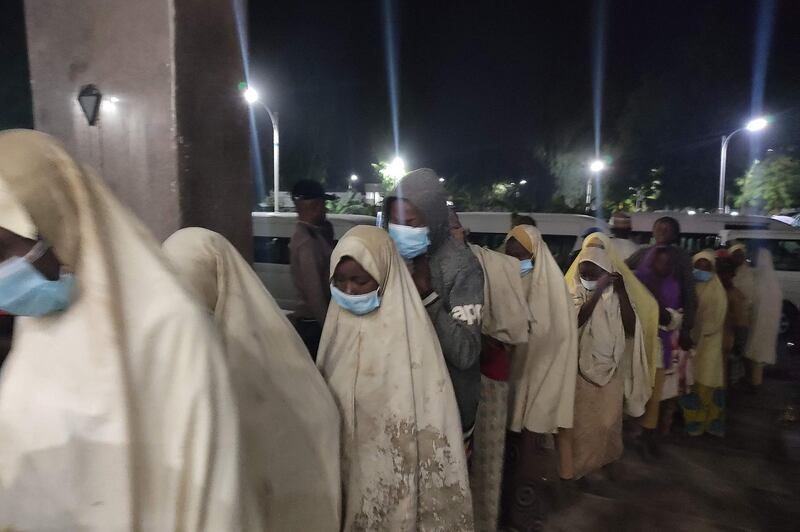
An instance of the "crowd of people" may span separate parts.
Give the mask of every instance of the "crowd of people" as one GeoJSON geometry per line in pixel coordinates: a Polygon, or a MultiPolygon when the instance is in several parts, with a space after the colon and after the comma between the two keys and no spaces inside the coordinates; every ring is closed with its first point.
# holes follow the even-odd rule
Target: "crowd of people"
{"type": "Polygon", "coordinates": [[[757,249],[750,258],[744,244],[689,255],[681,248],[678,222],[664,217],[653,226],[653,244],[641,249],[627,239],[631,224],[624,214],[614,215],[612,238],[598,231],[585,236],[565,276],[531,217],[515,217],[500,250],[471,246],[435,172],[424,168],[407,174],[385,198],[382,227],[356,226],[336,241],[325,215],[326,193],[319,184],[300,182],[293,191],[299,221],[289,249],[299,305],[287,319],[244,258],[222,235],[200,228],[181,229],[161,245],[92,172],[75,161],[55,139],[41,133],[21,130],[0,135],[0,308],[16,317],[13,344],[0,376],[0,530],[428,530],[447,531],[521,529],[538,516],[530,492],[541,460],[552,460],[564,485],[605,472],[623,453],[623,420],[640,426],[639,449],[648,459],[658,459],[660,436],[679,427],[689,435],[724,436],[726,391],[739,383],[761,386],[763,366],[774,363],[781,297],[768,249],[757,249]]]}

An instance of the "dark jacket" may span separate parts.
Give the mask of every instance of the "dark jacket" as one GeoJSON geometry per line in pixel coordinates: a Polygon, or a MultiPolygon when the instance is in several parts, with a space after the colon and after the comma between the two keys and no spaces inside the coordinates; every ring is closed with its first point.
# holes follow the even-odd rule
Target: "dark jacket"
{"type": "Polygon", "coordinates": [[[406,175],[387,199],[385,206],[384,223],[388,223],[391,204],[397,198],[405,199],[413,204],[425,218],[430,231],[431,244],[428,250],[430,265],[432,286],[439,298],[426,306],[435,328],[451,378],[460,412],[462,427],[466,431],[474,425],[480,394],[480,381],[481,321],[483,302],[483,272],[479,263],[469,248],[457,244],[450,238],[446,194],[434,170],[420,169],[406,175]]]}
{"type": "Polygon", "coordinates": [[[330,299],[330,260],[333,247],[332,228],[328,222],[322,228],[298,220],[293,236],[289,242],[290,258],[290,266],[292,277],[297,293],[298,302],[293,317],[300,319],[312,319],[318,322],[321,326],[325,320],[330,299]]]}

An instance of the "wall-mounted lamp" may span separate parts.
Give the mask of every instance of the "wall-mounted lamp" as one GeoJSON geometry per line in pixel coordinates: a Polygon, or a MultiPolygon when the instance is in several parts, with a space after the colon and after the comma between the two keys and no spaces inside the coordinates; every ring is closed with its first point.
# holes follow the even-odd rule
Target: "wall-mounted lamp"
{"type": "Polygon", "coordinates": [[[94,126],[98,119],[100,106],[102,95],[95,85],[91,84],[81,87],[78,97],[78,101],[90,126],[94,126]]]}

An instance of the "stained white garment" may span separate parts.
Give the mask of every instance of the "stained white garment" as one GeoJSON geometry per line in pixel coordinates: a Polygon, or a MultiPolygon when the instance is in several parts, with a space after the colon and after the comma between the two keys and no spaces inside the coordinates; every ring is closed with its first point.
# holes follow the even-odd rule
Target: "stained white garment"
{"type": "Polygon", "coordinates": [[[242,419],[242,447],[247,467],[245,473],[253,491],[259,493],[256,519],[263,523],[262,530],[280,530],[339,531],[341,520],[339,414],[329,390],[297,333],[251,267],[224,237],[206,229],[186,228],[173,235],[162,245],[180,277],[199,298],[202,304],[213,314],[222,336],[242,419]]]}
{"type": "Polygon", "coordinates": [[[561,271],[538,230],[534,226],[523,225],[515,227],[510,234],[532,253],[534,261],[534,269],[522,279],[522,293],[526,299],[532,322],[527,343],[513,348],[511,354],[509,416],[509,430],[520,432],[523,428],[531,432],[554,433],[560,428],[571,428],[573,424],[575,386],[578,347],[576,315],[561,271]]]}
{"type": "Polygon", "coordinates": [[[522,280],[520,274],[520,261],[513,257],[471,244],[469,247],[480,263],[484,274],[484,302],[481,326],[481,333],[508,345],[517,345],[527,343],[531,318],[522,287],[522,280]]]}
{"type": "Polygon", "coordinates": [[[116,200],[101,181],[77,165],[54,138],[31,130],[0,133],[0,181],[27,213],[66,269],[75,272],[77,296],[67,311],[42,318],[17,318],[12,349],[0,376],[0,530],[39,531],[233,531],[245,529],[240,519],[249,494],[241,489],[238,415],[220,340],[213,322],[175,278],[155,241],[136,218],[116,200]]]}
{"type": "Polygon", "coordinates": [[[754,286],[748,335],[745,351],[745,358],[764,364],[774,364],[776,360],[776,348],[779,331],[783,296],[780,284],[775,273],[772,254],[768,249],[760,248],[757,253],[757,263],[754,269],[754,286]]]}
{"type": "Polygon", "coordinates": [[[344,530],[429,531],[448,531],[473,530],[472,508],[459,414],[452,386],[435,331],[408,271],[388,234],[380,228],[357,225],[338,242],[331,259],[331,277],[343,257],[354,258],[380,285],[381,306],[369,314],[357,316],[331,302],[324,327],[317,363],[330,387],[342,415],[342,475],[344,499],[344,530]]]}

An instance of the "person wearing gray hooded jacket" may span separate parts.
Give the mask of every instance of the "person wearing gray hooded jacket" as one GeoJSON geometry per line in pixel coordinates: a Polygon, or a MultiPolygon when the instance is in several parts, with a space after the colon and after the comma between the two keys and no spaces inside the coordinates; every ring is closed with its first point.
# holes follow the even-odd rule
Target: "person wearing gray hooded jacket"
{"type": "Polygon", "coordinates": [[[414,281],[436,330],[452,381],[459,409],[465,440],[469,439],[474,424],[480,396],[480,377],[481,323],[484,277],[480,264],[468,248],[450,239],[446,193],[435,171],[428,169],[418,169],[404,176],[394,191],[387,196],[384,208],[383,219],[401,255],[407,261],[414,281]]]}

